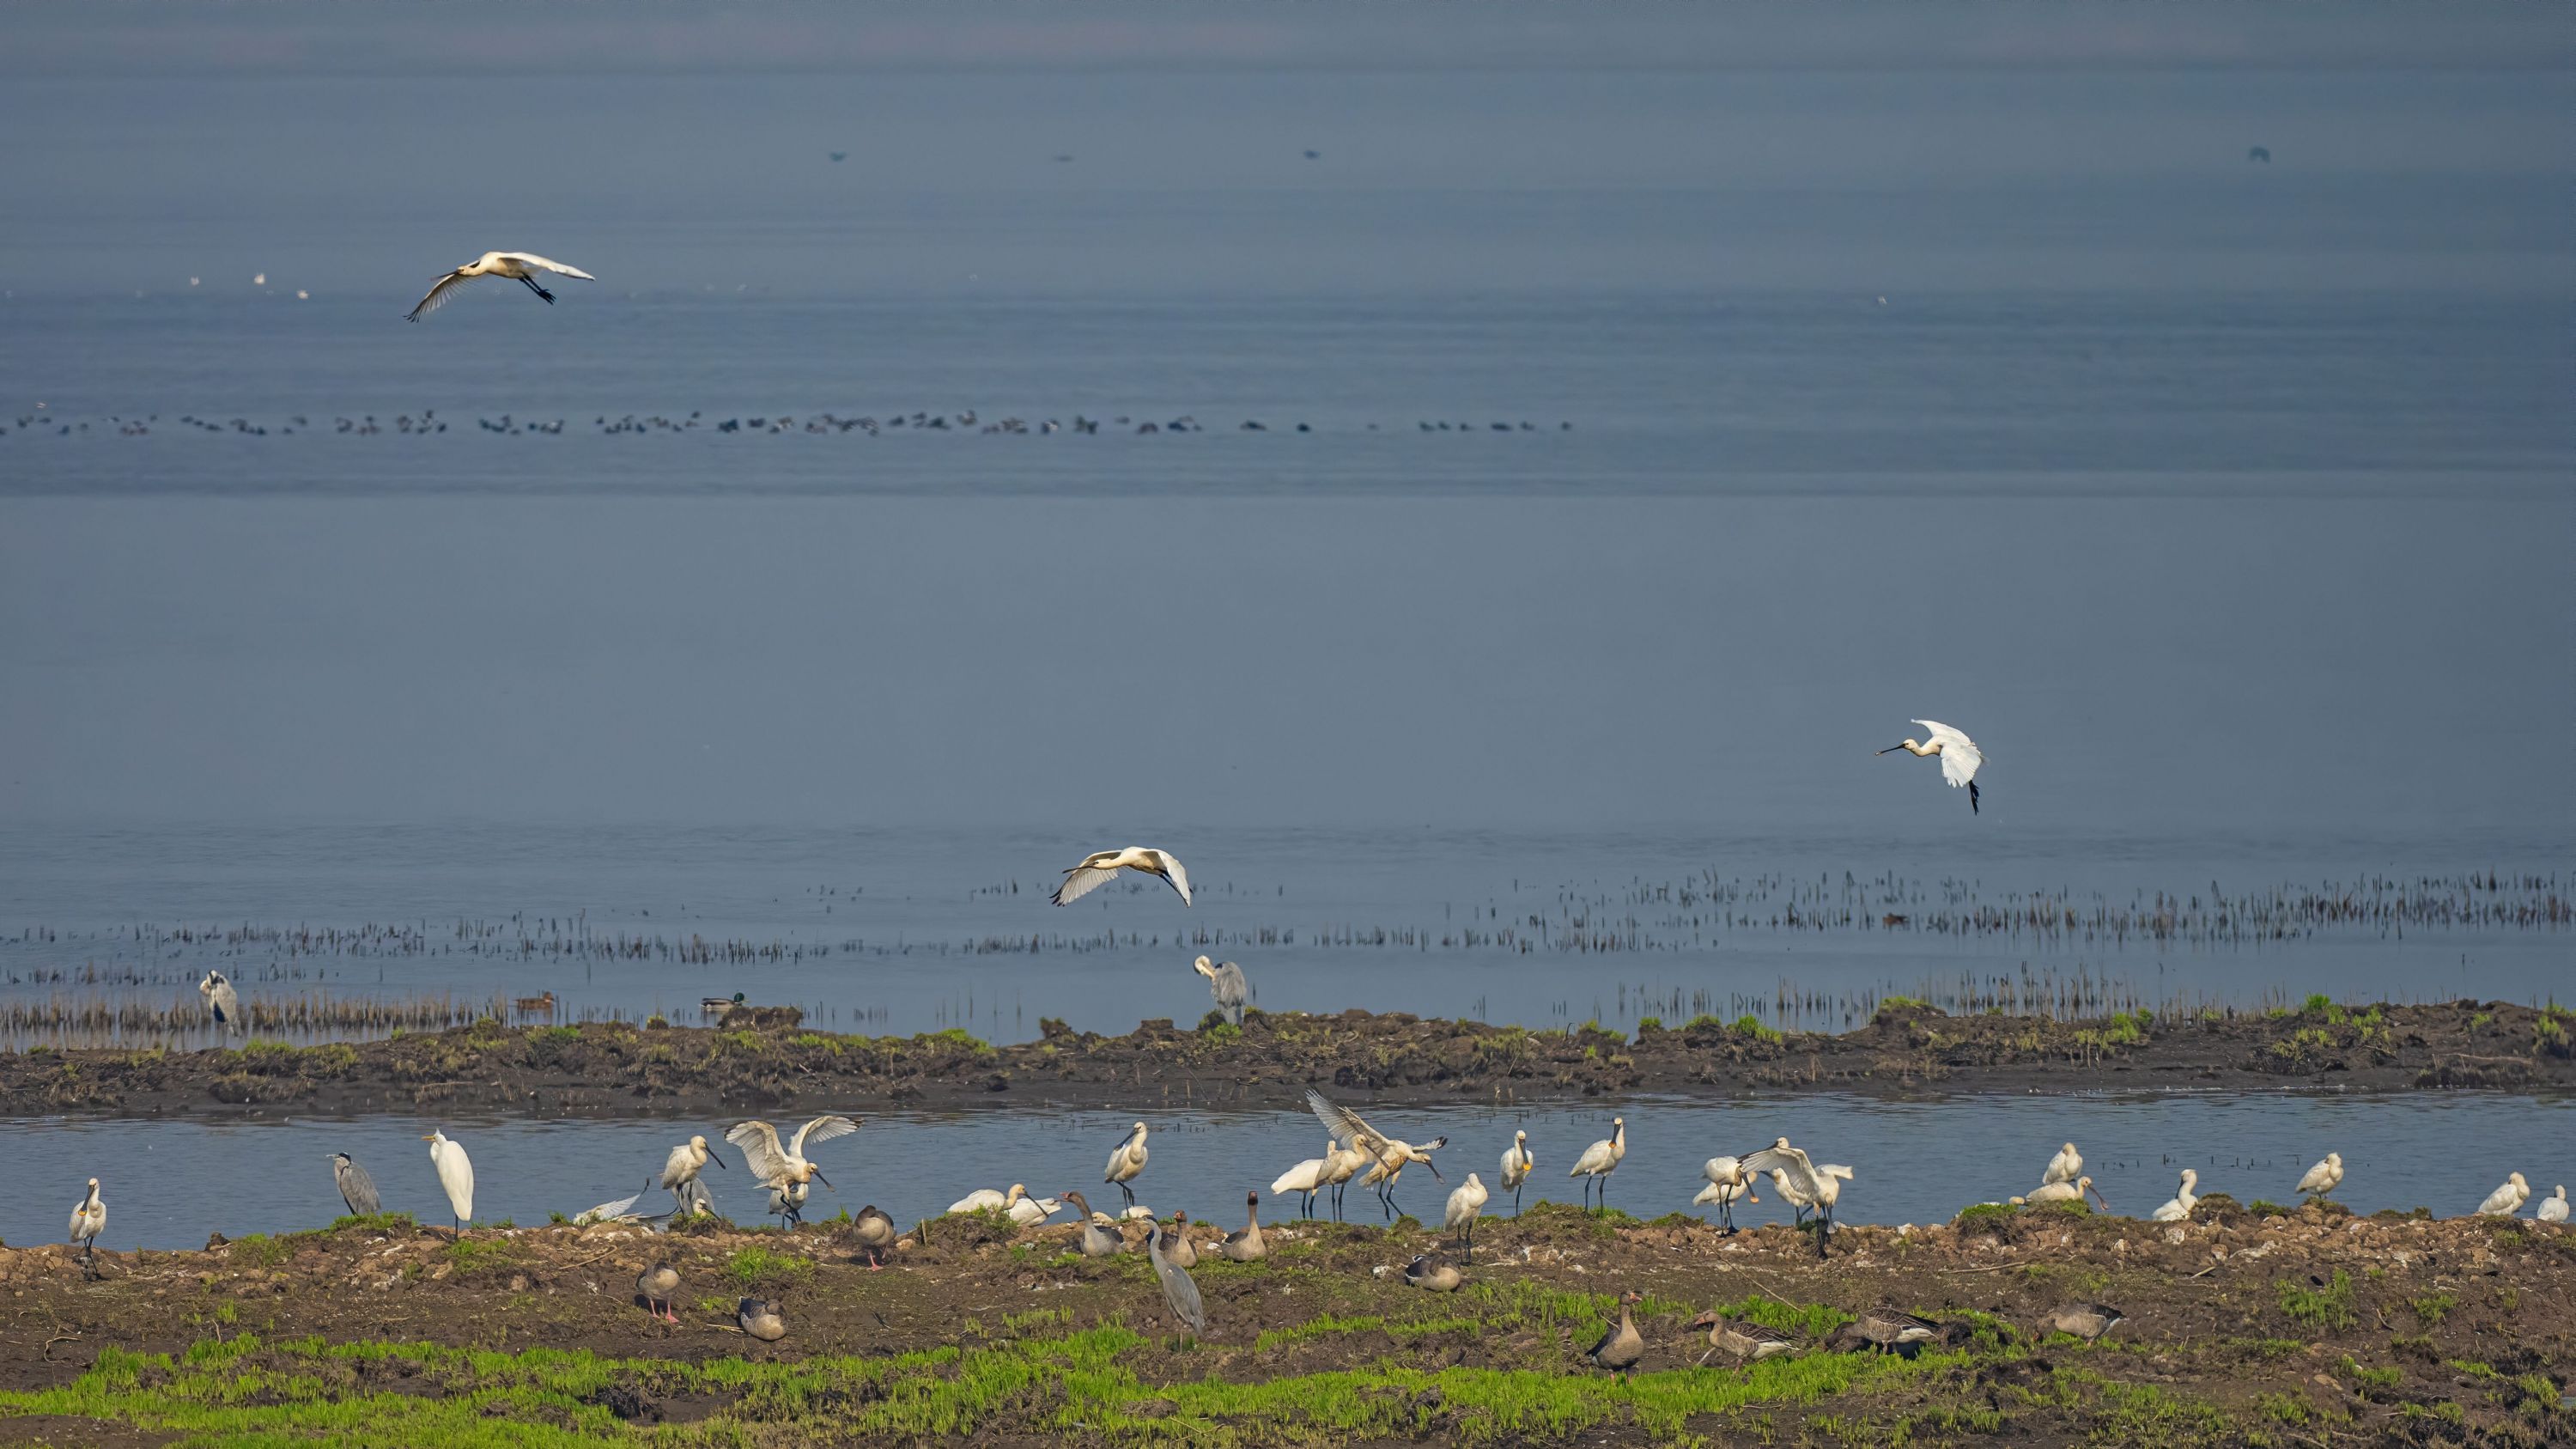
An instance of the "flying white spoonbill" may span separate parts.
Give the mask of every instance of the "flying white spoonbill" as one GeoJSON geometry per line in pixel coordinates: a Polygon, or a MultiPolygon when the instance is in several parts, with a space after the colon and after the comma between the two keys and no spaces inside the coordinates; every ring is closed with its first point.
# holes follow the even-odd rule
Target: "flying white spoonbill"
{"type": "Polygon", "coordinates": [[[1191,890],[1186,870],[1175,856],[1158,849],[1134,846],[1112,851],[1094,852],[1065,872],[1066,878],[1051,897],[1054,905],[1065,906],[1115,877],[1122,868],[1163,878],[1180,896],[1186,908],[1191,904],[1191,890]]]}
{"type": "Polygon", "coordinates": [[[555,296],[535,279],[539,271],[586,280],[597,280],[585,271],[534,254],[493,251],[442,276],[405,318],[416,323],[422,316],[440,306],[464,284],[483,277],[501,277],[520,281],[539,297],[552,305],[555,296]]]}
{"type": "Polygon", "coordinates": [[[2298,1182],[2296,1189],[2299,1193],[2322,1196],[2331,1193],[2344,1178],[2345,1170],[2339,1152],[2329,1152],[2324,1159],[2313,1165],[2298,1182]]]}
{"type": "Polygon", "coordinates": [[[1979,791],[1974,778],[1983,762],[1982,751],[1964,732],[1940,722],[1918,719],[1912,721],[1928,730],[1928,742],[1919,743],[1910,737],[1877,753],[1882,755],[1902,749],[1918,756],[1937,756],[1941,761],[1944,777],[1951,786],[1968,788],[1973,814],[1978,812],[1979,791]]]}

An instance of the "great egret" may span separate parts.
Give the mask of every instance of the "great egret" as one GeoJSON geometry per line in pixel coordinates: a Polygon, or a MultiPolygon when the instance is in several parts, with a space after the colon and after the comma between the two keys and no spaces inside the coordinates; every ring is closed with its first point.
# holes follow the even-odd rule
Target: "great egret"
{"type": "Polygon", "coordinates": [[[1254,998],[1251,986],[1240,966],[1234,962],[1213,963],[1208,956],[1202,955],[1195,960],[1194,970],[1208,980],[1212,999],[1233,1026],[1241,1027],[1246,1004],[1254,998]]]}
{"type": "Polygon", "coordinates": [[[1707,1160],[1702,1173],[1708,1184],[1693,1199],[1694,1205],[1715,1204],[1719,1207],[1721,1224],[1725,1232],[1731,1236],[1738,1231],[1732,1221],[1732,1205],[1739,1199],[1758,1204],[1759,1200],[1753,1193],[1756,1175],[1744,1171],[1739,1157],[1720,1155],[1707,1160]]]}
{"type": "Polygon", "coordinates": [[[1082,1256],[1097,1257],[1116,1256],[1124,1250],[1124,1239],[1120,1234],[1102,1226],[1085,1198],[1078,1192],[1067,1190],[1059,1195],[1080,1213],[1080,1230],[1077,1236],[1077,1247],[1082,1256]]]}
{"type": "Polygon", "coordinates": [[[2045,1183],[2028,1194],[2025,1201],[2035,1204],[2081,1201],[2088,1193],[2101,1203],[2106,1212],[2110,1207],[2093,1186],[2093,1180],[2089,1176],[2082,1176],[2071,1182],[2045,1183]]]}
{"type": "Polygon", "coordinates": [[[1983,762],[1982,752],[1965,733],[1951,726],[1934,721],[1919,719],[1912,721],[1928,730],[1928,741],[1920,744],[1910,737],[1877,753],[1882,755],[1901,749],[1918,756],[1939,756],[1944,777],[1951,786],[1968,788],[1973,813],[1978,813],[1979,791],[1974,778],[1983,762]]]}
{"type": "MultiPolygon", "coordinates": [[[[1785,1332],[1749,1321],[1727,1318],[1713,1309],[1702,1314],[1689,1325],[1692,1329],[1706,1329],[1712,1352],[1723,1352],[1740,1362],[1756,1362],[1772,1356],[1793,1352],[1798,1341],[1785,1332]]],[[[1700,1361],[1705,1364],[1707,1354],[1700,1361]]]]}
{"type": "Polygon", "coordinates": [[[1488,1193],[1477,1174],[1471,1172],[1460,1186],[1449,1195],[1444,1216],[1444,1227],[1448,1232],[1463,1233],[1466,1246],[1472,1248],[1473,1228],[1482,1208],[1488,1200],[1488,1193]]]}
{"type": "Polygon", "coordinates": [[[1143,1171],[1148,1159],[1146,1140],[1148,1129],[1146,1122],[1136,1121],[1130,1132],[1110,1154],[1104,1172],[1103,1182],[1118,1186],[1130,1208],[1136,1203],[1130,1183],[1143,1171]]]}
{"type": "Polygon", "coordinates": [[[2041,1318],[2040,1327],[2043,1333],[2052,1331],[2065,1332],[2087,1341],[2097,1339],[2127,1317],[2120,1309],[2099,1303],[2081,1302],[2062,1306],[2041,1318]]]}
{"type": "Polygon", "coordinates": [[[219,971],[210,969],[199,984],[201,998],[218,1026],[237,1034],[243,1026],[236,987],[219,971]]]}
{"type": "Polygon", "coordinates": [[[1642,1296],[1632,1290],[1620,1296],[1620,1318],[1586,1354],[1596,1365],[1624,1376],[1632,1372],[1644,1354],[1644,1341],[1633,1321],[1632,1306],[1642,1296]]]}
{"type": "Polygon", "coordinates": [[[1445,1254],[1434,1252],[1417,1256],[1407,1264],[1403,1274],[1408,1284],[1427,1291],[1442,1292],[1456,1291],[1464,1280],[1457,1263],[1445,1254]]]}
{"type": "MultiPolygon", "coordinates": [[[[1151,1224],[1147,1241],[1149,1257],[1173,1317],[1195,1334],[1205,1334],[1207,1321],[1200,1293],[1183,1264],[1172,1254],[1179,1241],[1178,1236],[1158,1220],[1151,1224]]],[[[1196,1262],[1193,1251],[1189,1261],[1196,1262]]]]}
{"type": "Polygon", "coordinates": [[[1246,1196],[1247,1208],[1247,1227],[1224,1236],[1219,1246],[1222,1256],[1231,1261],[1242,1262],[1256,1261],[1267,1257],[1268,1247],[1258,1220],[1259,1193],[1249,1191],[1246,1196]]]}
{"type": "Polygon", "coordinates": [[[734,1125],[724,1137],[744,1152],[749,1171],[757,1180],[772,1184],[790,1180],[801,1184],[820,1179],[826,1187],[833,1186],[803,1154],[808,1142],[818,1143],[853,1133],[861,1126],[860,1120],[844,1115],[832,1114],[811,1119],[799,1127],[783,1147],[773,1125],[757,1118],[734,1125]]]}
{"type": "Polygon", "coordinates": [[[1602,1191],[1602,1207],[1606,1208],[1606,1177],[1615,1170],[1626,1154],[1623,1115],[1613,1118],[1614,1131],[1610,1137],[1595,1142],[1585,1149],[1569,1172],[1569,1177],[1585,1177],[1584,1204],[1588,1209],[1592,1190],[1597,1183],[1602,1191]]]}
{"type": "Polygon", "coordinates": [[[382,1211],[380,1194],[370,1175],[347,1152],[335,1153],[331,1159],[336,1186],[350,1215],[363,1217],[378,1214],[382,1211]]]}
{"type": "Polygon", "coordinates": [[[1269,1189],[1274,1195],[1292,1193],[1300,1194],[1303,1200],[1301,1215],[1311,1216],[1315,1194],[1325,1185],[1324,1176],[1338,1149],[1338,1143],[1329,1137],[1325,1156],[1299,1162],[1276,1178],[1269,1189]]]}
{"type": "Polygon", "coordinates": [[[2073,1181],[2083,1170],[2083,1159],[2075,1144],[2070,1141],[2064,1144],[2061,1149],[2050,1161],[2043,1175],[2042,1185],[2073,1181]]]}
{"type": "Polygon", "coordinates": [[[687,1142],[675,1147],[670,1151],[659,1179],[659,1186],[673,1194],[676,1203],[683,1211],[688,1203],[682,1190],[685,1185],[693,1182],[710,1162],[720,1168],[730,1169],[719,1154],[714,1153],[703,1135],[693,1135],[687,1142]]]}
{"type": "Polygon", "coordinates": [[[742,1331],[753,1338],[772,1343],[782,1340],[787,1331],[780,1305],[774,1301],[745,1297],[739,1300],[737,1308],[737,1322],[742,1331]]]}
{"type": "Polygon", "coordinates": [[[416,323],[425,314],[436,309],[466,283],[486,276],[519,280],[544,301],[552,305],[555,296],[535,279],[539,271],[586,280],[597,280],[585,271],[530,253],[492,251],[441,276],[405,319],[416,323]]]}
{"type": "Polygon", "coordinates": [[[2186,1220],[2198,1200],[2196,1189],[2198,1180],[2196,1170],[2187,1168],[2181,1171],[2176,1196],[2157,1208],[2152,1215],[2152,1221],[2171,1222],[2186,1220]]]}
{"type": "Polygon", "coordinates": [[[1111,851],[1094,852],[1065,872],[1065,878],[1051,897],[1054,905],[1065,906],[1115,877],[1122,868],[1162,878],[1180,895],[1185,907],[1191,905],[1191,891],[1186,870],[1176,858],[1159,849],[1133,846],[1111,851]]]}
{"type": "Polygon", "coordinates": [[[1446,1135],[1419,1146],[1380,1134],[1355,1112],[1335,1104],[1310,1087],[1306,1095],[1310,1109],[1335,1137],[1349,1141],[1353,1149],[1376,1164],[1365,1181],[1381,1182],[1380,1197],[1390,1219],[1394,1215],[1393,1186],[1402,1168],[1416,1161],[1430,1168],[1436,1180],[1444,1180],[1430,1154],[1446,1144],[1446,1135]]]}
{"type": "Polygon", "coordinates": [[[2296,1191],[2303,1194],[2322,1196],[2331,1193],[2344,1178],[2345,1170],[2339,1152],[2329,1152],[2325,1158],[2309,1168],[2297,1184],[2296,1191]]]}
{"type": "Polygon", "coordinates": [[[93,1177],[88,1179],[86,1196],[73,1210],[69,1220],[69,1241],[83,1246],[83,1267],[94,1276],[95,1241],[103,1233],[107,1218],[107,1210],[101,1196],[99,1179],[93,1177]]]}
{"type": "Polygon", "coordinates": [[[2555,1223],[2562,1223],[2568,1221],[2569,1203],[2566,1186],[2562,1184],[2556,1186],[2553,1194],[2542,1201],[2535,1215],[2537,1221],[2555,1223]]]}
{"type": "Polygon", "coordinates": [[[474,1178],[471,1163],[464,1148],[437,1130],[421,1139],[430,1143],[430,1157],[452,1211],[454,1234],[460,1238],[462,1222],[472,1217],[474,1178]]]}
{"type": "Polygon", "coordinates": [[[1500,1185],[1513,1193],[1516,1217],[1520,1211],[1520,1197],[1523,1186],[1534,1166],[1534,1159],[1526,1145],[1526,1130],[1516,1130],[1514,1144],[1503,1153],[1501,1160],[1500,1185]]]}
{"type": "Polygon", "coordinates": [[[671,1306],[680,1282],[680,1274],[666,1261],[658,1261],[640,1273],[636,1280],[637,1291],[644,1299],[649,1315],[676,1325],[679,1321],[671,1306]]]}
{"type": "Polygon", "coordinates": [[[2530,1195],[2528,1185],[2523,1174],[2517,1171],[2509,1173],[2507,1181],[2488,1196],[2476,1210],[2477,1215],[2496,1216],[2514,1216],[2530,1195]]]}
{"type": "Polygon", "coordinates": [[[1841,1182],[1850,1175],[1847,1167],[1838,1174],[1831,1165],[1821,1167],[1813,1163],[1806,1152],[1793,1146],[1784,1135],[1769,1147],[1740,1157],[1741,1169],[1751,1173],[1775,1172],[1784,1197],[1805,1198],[1818,1214],[1816,1229],[1820,1260],[1825,1256],[1841,1182]]]}
{"type": "Polygon", "coordinates": [[[895,1225],[890,1216],[872,1204],[863,1207],[854,1219],[853,1236],[867,1257],[870,1271],[881,1271],[885,1252],[892,1246],[897,1236],[895,1225]]]}

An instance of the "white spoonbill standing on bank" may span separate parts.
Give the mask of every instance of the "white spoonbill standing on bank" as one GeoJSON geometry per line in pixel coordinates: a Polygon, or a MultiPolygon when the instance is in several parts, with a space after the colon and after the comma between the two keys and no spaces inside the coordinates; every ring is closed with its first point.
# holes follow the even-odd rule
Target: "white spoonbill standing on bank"
{"type": "Polygon", "coordinates": [[[1473,1227],[1488,1199],[1488,1192],[1477,1174],[1471,1172],[1460,1186],[1449,1195],[1444,1216],[1444,1227],[1448,1232],[1463,1232],[1465,1245],[1472,1249],[1473,1227]]]}
{"type": "Polygon", "coordinates": [[[1623,1115],[1613,1118],[1614,1131],[1611,1137],[1597,1141],[1585,1149],[1569,1172],[1569,1177],[1584,1177],[1585,1206],[1589,1208],[1592,1189],[1597,1184],[1602,1191],[1601,1206],[1606,1208],[1606,1177],[1615,1170],[1626,1154],[1623,1115]]]}
{"type": "Polygon", "coordinates": [[[2321,1196],[2331,1193],[2344,1178],[2345,1170],[2339,1152],[2329,1152],[2326,1157],[2309,1168],[2297,1185],[2296,1191],[2303,1194],[2321,1196]]]}
{"type": "Polygon", "coordinates": [[[2478,1215],[2493,1216],[2514,1216],[2529,1197],[2529,1188],[2524,1174],[2516,1171],[2509,1173],[2507,1180],[2486,1198],[2476,1210],[2478,1215]]]}
{"type": "Polygon", "coordinates": [[[1973,814],[1979,813],[1979,789],[1974,780],[1984,760],[1981,750],[1964,732],[1940,722],[1918,719],[1912,722],[1925,727],[1929,739],[1921,744],[1910,737],[1877,753],[1881,755],[1901,750],[1923,757],[1939,757],[1945,780],[1953,787],[1964,787],[1968,790],[1973,814]]]}
{"type": "Polygon", "coordinates": [[[832,1185],[803,1154],[808,1141],[817,1143],[853,1133],[862,1125],[858,1119],[836,1114],[809,1119],[783,1146],[773,1125],[758,1119],[738,1123],[726,1132],[725,1139],[743,1150],[749,1170],[757,1180],[774,1186],[790,1180],[800,1184],[819,1179],[828,1188],[832,1185]]]}
{"type": "Polygon", "coordinates": [[[2186,1220],[2197,1203],[2198,1173],[2193,1169],[2185,1168],[2180,1173],[2177,1194],[2154,1211],[2151,1219],[2158,1222],[2173,1222],[2186,1220]]]}
{"type": "Polygon", "coordinates": [[[1148,1159],[1146,1140],[1148,1129],[1146,1122],[1138,1121],[1109,1157],[1104,1172],[1103,1182],[1119,1186],[1128,1207],[1135,1206],[1135,1196],[1129,1184],[1143,1171],[1148,1159]]]}
{"type": "Polygon", "coordinates": [[[2064,1143],[2060,1151],[2053,1156],[2043,1174],[2042,1186],[2073,1181],[2082,1173],[2084,1161],[2075,1144],[2070,1141],[2064,1143]]]}
{"type": "Polygon", "coordinates": [[[1807,1199],[1817,1214],[1816,1232],[1820,1259],[1825,1256],[1841,1182],[1849,1176],[1849,1170],[1815,1166],[1806,1152],[1793,1146],[1784,1135],[1770,1147],[1741,1156],[1738,1168],[1748,1174],[1775,1172],[1786,1196],[1807,1199]]]}
{"type": "Polygon", "coordinates": [[[1500,1184],[1513,1193],[1515,1217],[1520,1213],[1520,1197],[1523,1186],[1534,1166],[1534,1159],[1526,1144],[1526,1130],[1516,1130],[1514,1144],[1503,1153],[1501,1161],[1500,1184]]]}
{"type": "Polygon", "coordinates": [[[673,1147],[657,1182],[660,1187],[672,1193],[679,1210],[686,1211],[690,1205],[685,1188],[696,1181],[706,1165],[710,1163],[729,1170],[729,1165],[711,1149],[704,1135],[693,1135],[686,1143],[673,1147]]]}
{"type": "Polygon", "coordinates": [[[1058,906],[1066,905],[1113,879],[1124,868],[1164,879],[1180,896],[1186,908],[1191,904],[1191,889],[1186,871],[1177,858],[1160,849],[1132,846],[1118,850],[1095,852],[1065,871],[1065,879],[1050,898],[1058,906]]]}
{"type": "Polygon", "coordinates": [[[435,1130],[422,1139],[431,1143],[429,1151],[433,1165],[451,1209],[454,1234],[461,1239],[462,1222],[472,1216],[474,1178],[472,1166],[465,1150],[460,1144],[444,1137],[443,1132],[435,1130]]]}
{"type": "Polygon", "coordinates": [[[545,272],[585,280],[597,280],[580,269],[529,253],[492,251],[443,275],[405,318],[416,323],[425,314],[436,309],[466,283],[488,276],[519,280],[548,304],[554,303],[554,295],[536,280],[536,273],[545,272]]]}
{"type": "Polygon", "coordinates": [[[94,1259],[95,1241],[104,1231],[107,1210],[100,1193],[100,1181],[94,1177],[88,1179],[86,1197],[74,1208],[69,1221],[69,1241],[82,1244],[84,1251],[83,1261],[85,1270],[95,1276],[94,1259]]]}

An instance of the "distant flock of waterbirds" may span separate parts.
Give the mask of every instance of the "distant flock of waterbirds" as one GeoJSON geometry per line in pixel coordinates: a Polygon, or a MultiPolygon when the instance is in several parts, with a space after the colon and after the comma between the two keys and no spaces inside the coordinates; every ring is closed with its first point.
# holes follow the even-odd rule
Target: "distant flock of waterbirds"
{"type": "MultiPolygon", "coordinates": [[[[1141,436],[1203,434],[1212,430],[1191,412],[1161,418],[1129,414],[1094,416],[1078,411],[1067,417],[986,416],[972,407],[953,412],[916,409],[844,414],[831,409],[799,416],[788,412],[712,417],[697,409],[678,417],[660,413],[595,414],[591,430],[603,436],[682,435],[701,431],[727,435],[831,435],[855,433],[876,437],[904,432],[1012,436],[1100,435],[1105,428],[1141,436]]],[[[272,420],[178,416],[112,414],[96,419],[66,415],[39,404],[39,411],[0,421],[0,437],[13,432],[70,436],[110,432],[138,438],[165,427],[257,438],[326,432],[352,436],[432,436],[449,432],[449,422],[431,409],[389,417],[334,415],[322,422],[303,414],[272,420]]],[[[1544,425],[1527,420],[1416,419],[1416,432],[1465,435],[1567,433],[1576,429],[1570,420],[1544,425]]],[[[474,417],[475,430],[502,436],[560,436],[571,421],[505,414],[474,417]]],[[[1315,433],[1315,425],[1244,418],[1221,430],[1243,433],[1315,433]]],[[[1377,433],[1403,428],[1371,421],[1357,425],[1360,432],[1377,433]]]]}

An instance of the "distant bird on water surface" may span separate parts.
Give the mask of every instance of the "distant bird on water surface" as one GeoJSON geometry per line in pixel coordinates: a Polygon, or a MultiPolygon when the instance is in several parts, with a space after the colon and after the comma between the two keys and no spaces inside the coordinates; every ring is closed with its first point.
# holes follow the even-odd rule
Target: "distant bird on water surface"
{"type": "Polygon", "coordinates": [[[492,251],[443,275],[405,318],[416,323],[424,315],[442,305],[464,284],[487,276],[519,280],[544,301],[552,305],[555,296],[535,279],[538,272],[545,272],[586,280],[597,280],[585,271],[530,253],[492,251]]]}
{"type": "Polygon", "coordinates": [[[1133,846],[1117,850],[1095,852],[1065,871],[1065,879],[1051,897],[1052,903],[1063,907],[1112,879],[1124,868],[1164,879],[1180,896],[1186,908],[1191,904],[1191,890],[1186,870],[1176,858],[1161,849],[1133,846]]]}
{"type": "Polygon", "coordinates": [[[1979,813],[1979,789],[1974,780],[1983,762],[1982,751],[1963,731],[1936,721],[1917,719],[1912,722],[1924,727],[1930,735],[1927,742],[1919,743],[1910,737],[1876,753],[1882,755],[1902,749],[1920,757],[1939,757],[1946,781],[1953,787],[1964,787],[1968,790],[1973,813],[1979,813]]]}

